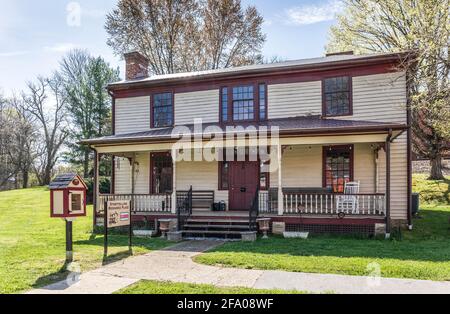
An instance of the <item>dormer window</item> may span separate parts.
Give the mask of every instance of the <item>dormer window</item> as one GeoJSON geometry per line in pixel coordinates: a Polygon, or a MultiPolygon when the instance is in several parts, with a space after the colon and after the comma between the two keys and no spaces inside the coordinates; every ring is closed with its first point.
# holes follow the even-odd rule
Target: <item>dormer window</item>
{"type": "Polygon", "coordinates": [[[323,116],[327,117],[352,115],[352,78],[347,76],[342,77],[338,77],[323,79],[323,116]]]}
{"type": "Polygon", "coordinates": [[[173,126],[174,122],[173,96],[172,93],[163,93],[159,94],[154,94],[152,101],[152,128],[158,128],[169,127],[173,126]]]}

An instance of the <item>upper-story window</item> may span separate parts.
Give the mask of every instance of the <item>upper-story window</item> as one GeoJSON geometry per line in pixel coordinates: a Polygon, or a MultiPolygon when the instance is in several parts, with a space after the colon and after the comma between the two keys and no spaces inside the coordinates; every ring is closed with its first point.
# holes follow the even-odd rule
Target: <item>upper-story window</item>
{"type": "Polygon", "coordinates": [[[254,87],[250,85],[251,86],[242,86],[233,88],[233,97],[232,101],[233,105],[233,121],[246,121],[255,119],[255,112],[254,91],[254,87]]]}
{"type": "Polygon", "coordinates": [[[173,126],[174,122],[173,97],[172,93],[163,93],[159,94],[153,94],[153,101],[152,124],[152,128],[157,128],[168,127],[173,126]]]}
{"type": "Polygon", "coordinates": [[[259,84],[246,85],[231,87],[222,87],[220,91],[220,121],[225,123],[230,122],[249,121],[266,120],[268,107],[267,98],[267,88],[266,84],[263,83],[259,84]]]}
{"type": "Polygon", "coordinates": [[[346,76],[344,77],[340,77],[330,78],[324,79],[323,84],[323,115],[328,117],[333,116],[339,116],[352,115],[352,78],[346,76]]]}

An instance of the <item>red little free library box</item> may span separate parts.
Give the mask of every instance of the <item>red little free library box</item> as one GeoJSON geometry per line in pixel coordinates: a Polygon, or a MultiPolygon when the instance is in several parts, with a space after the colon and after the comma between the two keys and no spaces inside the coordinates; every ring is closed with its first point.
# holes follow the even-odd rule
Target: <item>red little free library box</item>
{"type": "Polygon", "coordinates": [[[53,182],[49,186],[50,190],[51,218],[73,218],[86,216],[86,200],[87,186],[81,177],[76,174],[66,174],[57,176],[53,182]]]}

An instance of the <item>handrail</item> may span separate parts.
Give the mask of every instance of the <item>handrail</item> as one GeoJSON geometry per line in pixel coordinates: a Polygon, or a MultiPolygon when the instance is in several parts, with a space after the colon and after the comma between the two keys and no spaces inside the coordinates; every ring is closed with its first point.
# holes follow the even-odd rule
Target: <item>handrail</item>
{"type": "Polygon", "coordinates": [[[187,192],[185,197],[183,197],[182,193],[178,192],[177,195],[177,227],[178,231],[182,231],[185,225],[187,220],[191,217],[193,209],[192,202],[193,204],[193,190],[192,186],[191,186],[189,191],[187,192]]]}
{"type": "Polygon", "coordinates": [[[259,208],[260,204],[259,196],[260,192],[259,187],[256,191],[256,194],[253,200],[252,206],[249,215],[249,227],[250,231],[257,231],[257,221],[259,214],[259,208]]]}

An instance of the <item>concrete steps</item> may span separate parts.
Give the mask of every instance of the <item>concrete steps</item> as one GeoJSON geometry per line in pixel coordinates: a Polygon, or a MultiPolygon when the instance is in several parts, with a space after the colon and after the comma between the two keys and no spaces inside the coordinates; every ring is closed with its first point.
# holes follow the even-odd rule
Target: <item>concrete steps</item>
{"type": "MultiPolygon", "coordinates": [[[[213,238],[236,239],[247,239],[247,237],[253,234],[250,230],[250,225],[249,220],[237,219],[236,220],[230,219],[199,218],[194,217],[189,219],[183,227],[182,232],[184,238],[213,238]]],[[[256,239],[256,232],[254,232],[255,237],[256,239]]]]}

